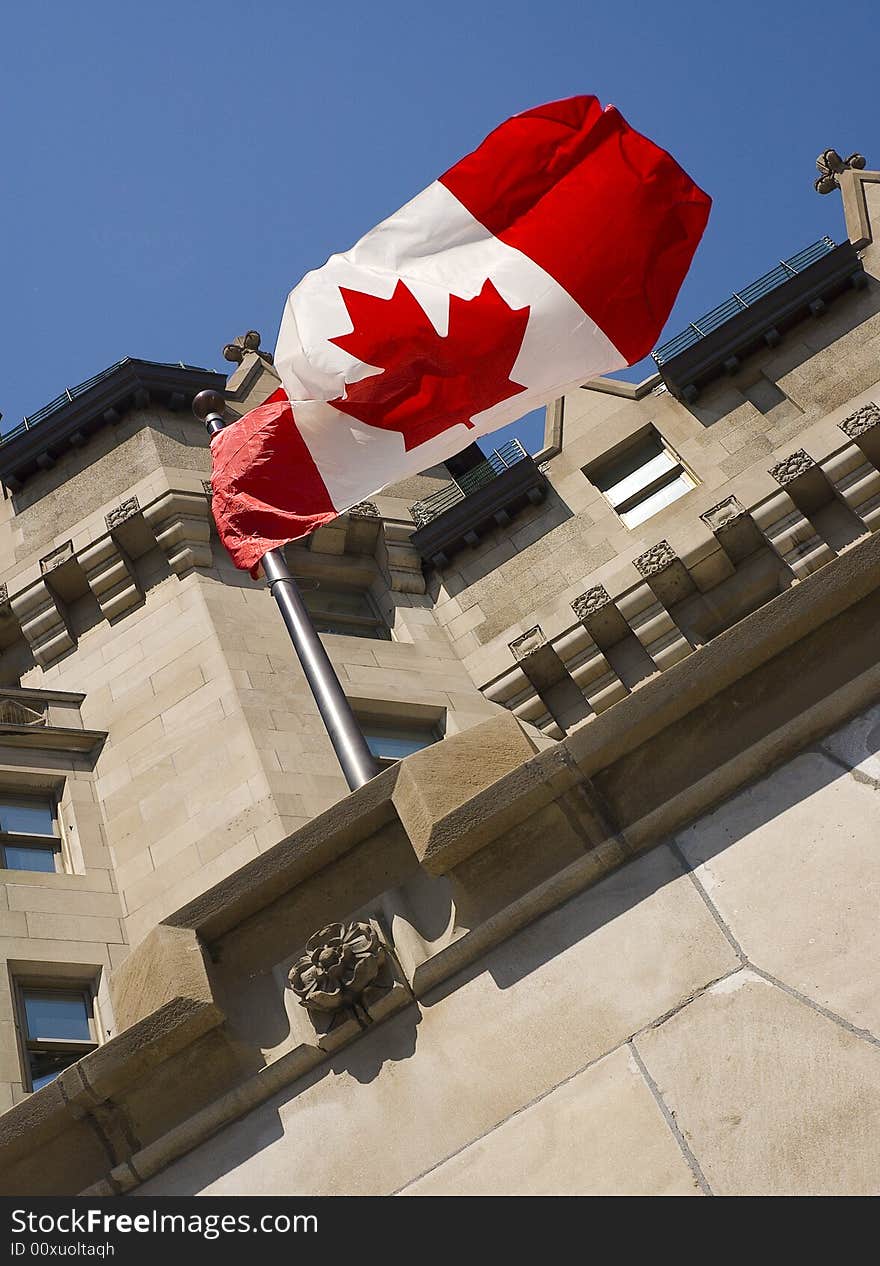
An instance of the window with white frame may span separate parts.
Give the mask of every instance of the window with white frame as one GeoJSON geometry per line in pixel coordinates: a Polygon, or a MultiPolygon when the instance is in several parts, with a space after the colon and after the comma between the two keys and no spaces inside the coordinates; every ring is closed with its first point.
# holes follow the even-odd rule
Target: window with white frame
{"type": "Polygon", "coordinates": [[[55,800],[49,796],[21,796],[0,790],[0,866],[5,869],[14,870],[52,872],[62,869],[59,831],[55,800]]]}
{"type": "Polygon", "coordinates": [[[19,982],[17,986],[19,1014],[26,1065],[26,1088],[34,1092],[50,1082],[74,1062],[97,1047],[93,997],[90,987],[55,987],[19,982]]]}
{"type": "Polygon", "coordinates": [[[440,736],[436,725],[402,720],[394,723],[381,723],[368,720],[361,720],[361,727],[368,746],[381,768],[386,768],[404,757],[429,746],[438,741],[440,736]]]}
{"type": "Polygon", "coordinates": [[[584,473],[603,494],[628,528],[635,527],[696,487],[696,481],[679,458],[654,427],[650,427],[647,433],[643,432],[633,443],[606,461],[600,461],[585,469],[584,473]]]}

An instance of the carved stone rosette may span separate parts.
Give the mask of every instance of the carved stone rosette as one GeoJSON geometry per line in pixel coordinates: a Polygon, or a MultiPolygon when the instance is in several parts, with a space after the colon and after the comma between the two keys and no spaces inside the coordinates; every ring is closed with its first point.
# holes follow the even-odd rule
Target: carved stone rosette
{"type": "Polygon", "coordinates": [[[634,565],[641,575],[647,578],[654,575],[677,562],[677,556],[666,540],[662,540],[634,559],[634,565]]]}
{"type": "Polygon", "coordinates": [[[306,944],[304,953],[289,972],[288,983],[302,1005],[311,1011],[332,1013],[347,1009],[356,1010],[367,988],[374,982],[385,962],[386,953],[377,931],[369,922],[331,923],[313,935],[306,944]]]}
{"type": "Polygon", "coordinates": [[[704,512],[700,517],[713,533],[717,533],[737,521],[743,518],[748,512],[735,496],[731,496],[704,512]]]}
{"type": "Polygon", "coordinates": [[[806,473],[815,466],[814,459],[807,454],[805,450],[797,450],[781,461],[770,468],[769,472],[782,487],[791,483],[800,476],[806,473]]]}
{"type": "Polygon", "coordinates": [[[868,402],[838,423],[840,427],[849,438],[854,439],[877,426],[880,425],[880,406],[873,402],[868,402]]]}
{"type": "Polygon", "coordinates": [[[123,523],[135,516],[140,510],[140,505],[137,496],[132,496],[122,502],[105,516],[105,521],[108,531],[112,531],[123,523]]]}
{"type": "Polygon", "coordinates": [[[598,585],[589,589],[582,595],[572,601],[571,606],[578,618],[583,621],[596,614],[611,603],[611,598],[604,586],[598,585]]]}
{"type": "Polygon", "coordinates": [[[63,544],[52,551],[46,556],[40,559],[40,568],[43,575],[47,574],[74,557],[73,545],[72,541],[68,541],[63,544]]]}
{"type": "Polygon", "coordinates": [[[508,645],[516,661],[521,661],[548,643],[540,626],[534,626],[508,645]]]}
{"type": "Polygon", "coordinates": [[[362,518],[371,518],[376,519],[380,517],[378,508],[375,503],[368,501],[364,501],[351,507],[348,513],[351,517],[362,518]]]}

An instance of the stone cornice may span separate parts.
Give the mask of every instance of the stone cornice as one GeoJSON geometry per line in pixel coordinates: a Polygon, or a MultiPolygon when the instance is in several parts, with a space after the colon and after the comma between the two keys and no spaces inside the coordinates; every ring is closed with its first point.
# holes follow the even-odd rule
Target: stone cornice
{"type": "Polygon", "coordinates": [[[90,435],[108,425],[115,425],[128,409],[146,406],[156,399],[172,410],[185,409],[199,391],[206,388],[223,391],[226,377],[214,371],[181,365],[170,365],[128,358],[50,405],[0,441],[0,480],[14,493],[29,476],[52,463],[68,448],[81,446],[90,435]]]}
{"type": "Polygon", "coordinates": [[[93,1196],[129,1191],[220,1128],[326,1061],[339,1047],[361,1039],[362,1026],[348,1020],[322,1029],[300,1008],[294,1008],[290,1044],[270,1063],[248,1045],[246,1028],[231,1026],[215,996],[212,961],[221,964],[224,998],[288,969],[324,924],[371,924],[394,968],[375,996],[362,995],[371,1020],[380,1021],[451,978],[494,945],[772,768],[880,694],[875,628],[880,617],[880,536],[874,533],[644,685],[564,741],[536,754],[513,718],[501,715],[402,761],[174,914],[131,954],[112,982],[121,1033],[0,1118],[0,1168],[6,1192],[19,1193],[18,1158],[38,1152],[48,1190],[60,1195],[59,1181],[93,1196]],[[432,944],[406,933],[407,907],[395,894],[422,870],[421,883],[449,883],[456,913],[447,932],[432,944]],[[92,1158],[72,1176],[67,1159],[82,1128],[102,1130],[110,1155],[101,1163],[92,1158]],[[222,1072],[207,1089],[200,1078],[205,1059],[222,1072]],[[830,653],[845,642],[847,656],[830,653]]]}
{"type": "Polygon", "coordinates": [[[84,754],[95,760],[107,737],[107,732],[55,726],[31,726],[0,723],[0,747],[7,747],[77,755],[84,754]]]}
{"type": "Polygon", "coordinates": [[[5,1190],[17,1195],[16,1162],[39,1146],[48,1189],[58,1195],[58,1171],[90,1195],[123,1194],[362,1035],[355,1021],[319,1028],[301,1011],[289,1048],[255,1071],[258,1051],[243,1051],[241,1033],[231,1033],[214,993],[212,960],[224,964],[224,990],[252,987],[255,972],[270,976],[276,962],[294,963],[323,922],[372,924],[395,968],[381,989],[361,996],[373,1020],[385,1019],[454,975],[498,943],[786,758],[880,693],[874,636],[880,608],[880,536],[870,536],[653,680],[566,741],[535,754],[512,718],[492,719],[401,762],[173,915],[131,954],[112,982],[121,1033],[0,1118],[0,1160],[5,1190]],[[389,932],[401,922],[393,891],[420,869],[451,880],[457,911],[455,928],[432,945],[389,932]],[[82,1129],[98,1129],[108,1145],[106,1162],[75,1162],[82,1129]],[[205,1091],[199,1069],[207,1059],[224,1071],[205,1091]],[[534,839],[547,837],[555,822],[553,848],[533,850],[534,839]],[[355,853],[360,853],[360,878],[352,884],[355,853]],[[133,1124],[146,1095],[150,1113],[133,1124]],[[845,640],[847,657],[828,655],[845,640]]]}

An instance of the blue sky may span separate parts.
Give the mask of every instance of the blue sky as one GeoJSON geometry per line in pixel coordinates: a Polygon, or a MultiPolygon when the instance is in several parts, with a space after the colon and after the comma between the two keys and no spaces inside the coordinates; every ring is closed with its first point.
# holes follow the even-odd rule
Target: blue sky
{"type": "MultiPolygon", "coordinates": [[[[839,241],[844,230],[839,195],[820,197],[812,190],[816,154],[827,147],[865,152],[870,167],[880,165],[876,76],[861,68],[858,41],[876,29],[876,6],[864,0],[841,0],[829,9],[790,0],[741,0],[737,4],[506,0],[306,4],[288,1],[158,0],[146,4],[36,0],[5,8],[0,63],[0,108],[3,120],[0,283],[0,344],[5,350],[0,399],[5,430],[64,390],[126,355],[224,368],[220,347],[247,328],[261,329],[265,346],[273,347],[285,295],[304,273],[353,241],[431,181],[508,115],[545,101],[588,91],[618,106],[633,125],[670,150],[715,200],[709,227],[668,325],[667,335],[826,232],[839,241]]],[[[511,427],[534,449],[539,427],[528,421],[511,427]]]]}

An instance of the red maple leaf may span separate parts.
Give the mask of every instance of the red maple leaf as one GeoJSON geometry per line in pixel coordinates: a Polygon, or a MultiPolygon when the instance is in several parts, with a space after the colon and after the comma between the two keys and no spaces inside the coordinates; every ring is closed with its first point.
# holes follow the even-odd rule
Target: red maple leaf
{"type": "Polygon", "coordinates": [[[389,300],[340,287],[342,298],[354,325],[354,332],[329,340],[366,364],[384,367],[383,372],[346,385],[345,397],[330,401],[339,410],[371,426],[400,432],[408,451],[459,423],[472,428],[471,417],[527,389],[509,378],[522,344],[530,308],[511,309],[488,278],[477,296],[467,301],[451,294],[447,336],[440,336],[405,283],[399,280],[389,300]]]}

